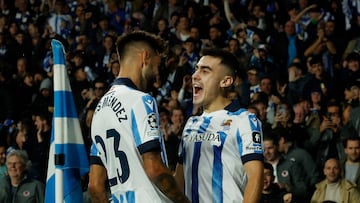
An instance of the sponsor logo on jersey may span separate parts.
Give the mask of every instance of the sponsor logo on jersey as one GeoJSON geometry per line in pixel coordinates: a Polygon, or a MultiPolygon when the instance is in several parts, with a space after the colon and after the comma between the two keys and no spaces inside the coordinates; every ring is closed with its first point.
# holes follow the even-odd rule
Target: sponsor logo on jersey
{"type": "Polygon", "coordinates": [[[259,144],[261,143],[261,136],[260,132],[256,131],[253,131],[252,134],[252,138],[254,143],[259,144]]]}
{"type": "Polygon", "coordinates": [[[147,121],[151,129],[157,129],[159,128],[156,114],[154,113],[152,113],[148,115],[147,121]]]}
{"type": "Polygon", "coordinates": [[[147,136],[150,137],[156,137],[156,138],[160,136],[161,132],[160,134],[160,130],[154,129],[151,130],[147,132],[146,133],[147,136]]]}
{"type": "Polygon", "coordinates": [[[252,125],[255,129],[258,128],[258,121],[256,115],[250,115],[250,120],[252,124],[252,125]]]}
{"type": "Polygon", "coordinates": [[[253,147],[250,147],[250,148],[255,151],[254,152],[259,154],[263,154],[263,151],[261,143],[262,139],[261,140],[261,135],[259,131],[253,131],[252,133],[253,147]]]}
{"type": "Polygon", "coordinates": [[[188,142],[211,142],[212,145],[219,146],[221,145],[221,142],[220,135],[217,133],[208,132],[204,133],[197,133],[196,132],[189,134],[185,134],[183,139],[188,142]]]}
{"type": "Polygon", "coordinates": [[[153,110],[154,104],[153,105],[153,101],[150,97],[145,100],[145,104],[147,105],[149,109],[153,110]]]}
{"type": "Polygon", "coordinates": [[[252,146],[248,146],[247,145],[246,150],[254,151],[256,153],[262,154],[263,152],[262,153],[262,149],[261,145],[254,145],[252,146]]]}

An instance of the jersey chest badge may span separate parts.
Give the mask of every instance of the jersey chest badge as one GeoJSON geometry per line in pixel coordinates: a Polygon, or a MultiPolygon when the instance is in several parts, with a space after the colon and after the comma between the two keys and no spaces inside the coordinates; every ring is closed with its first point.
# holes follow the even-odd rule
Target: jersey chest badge
{"type": "Polygon", "coordinates": [[[223,127],[223,131],[229,130],[230,128],[230,124],[231,126],[232,120],[230,119],[228,119],[224,121],[221,125],[223,127]]]}

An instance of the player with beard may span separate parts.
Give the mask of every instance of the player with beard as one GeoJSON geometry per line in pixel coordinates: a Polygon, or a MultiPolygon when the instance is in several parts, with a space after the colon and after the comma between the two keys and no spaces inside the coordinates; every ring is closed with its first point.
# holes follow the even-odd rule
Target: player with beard
{"type": "Polygon", "coordinates": [[[110,202],[106,191],[105,182],[107,179],[111,192],[111,198],[113,202],[188,202],[177,186],[171,172],[166,166],[166,158],[159,126],[159,115],[155,99],[146,92],[148,87],[152,86],[158,73],[158,69],[161,59],[161,55],[166,49],[164,41],[153,35],[139,31],[119,37],[117,44],[117,50],[121,68],[119,75],[110,89],[99,102],[95,110],[91,128],[91,132],[93,144],[91,151],[91,164],[89,178],[89,190],[93,202],[110,202]]]}

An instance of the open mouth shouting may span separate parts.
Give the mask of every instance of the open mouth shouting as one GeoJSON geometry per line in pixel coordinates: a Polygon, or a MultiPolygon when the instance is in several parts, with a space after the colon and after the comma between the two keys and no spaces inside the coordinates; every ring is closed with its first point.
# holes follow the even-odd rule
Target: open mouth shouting
{"type": "Polygon", "coordinates": [[[194,83],[193,86],[193,94],[194,100],[196,96],[197,97],[201,94],[202,90],[203,89],[201,85],[197,83],[194,83]]]}

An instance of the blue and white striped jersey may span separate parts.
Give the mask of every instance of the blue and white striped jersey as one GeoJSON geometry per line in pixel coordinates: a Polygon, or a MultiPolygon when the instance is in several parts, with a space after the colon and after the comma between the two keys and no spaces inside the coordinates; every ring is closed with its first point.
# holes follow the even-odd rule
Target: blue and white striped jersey
{"type": "Polygon", "coordinates": [[[244,169],[244,164],[249,161],[254,160],[258,160],[263,161],[263,148],[262,139],[261,122],[257,119],[255,114],[250,113],[244,109],[239,109],[238,111],[232,112],[226,110],[222,110],[210,113],[204,113],[200,116],[193,116],[187,122],[184,129],[179,150],[180,162],[182,161],[184,169],[185,185],[185,193],[192,203],[196,203],[200,202],[207,203],[238,202],[242,202],[247,179],[244,169]]]}
{"type": "Polygon", "coordinates": [[[162,151],[162,154],[166,154],[159,128],[159,119],[157,105],[153,97],[136,89],[136,86],[128,79],[122,78],[117,80],[108,92],[104,96],[97,105],[92,122],[91,132],[93,144],[91,150],[91,164],[102,164],[107,170],[112,197],[113,202],[135,203],[150,202],[158,203],[161,202],[170,202],[149,179],[144,169],[143,162],[141,154],[155,149],[162,151]]]}

